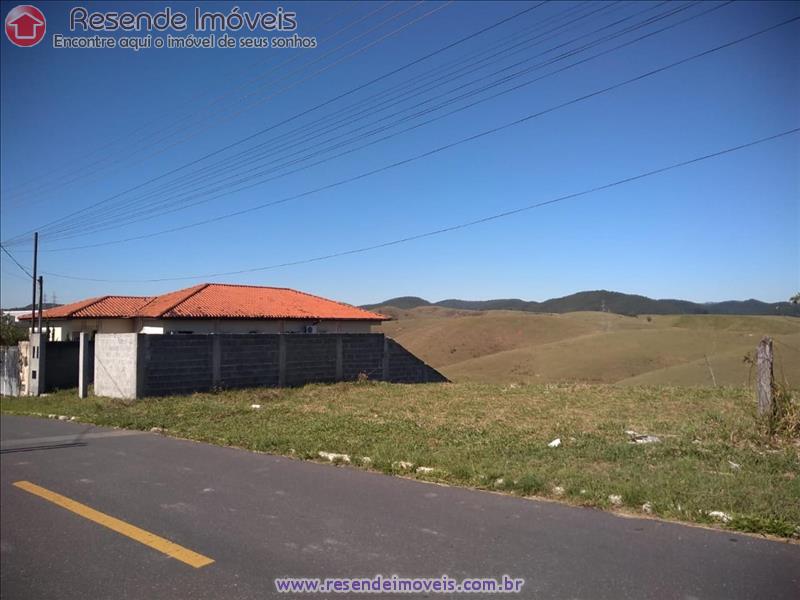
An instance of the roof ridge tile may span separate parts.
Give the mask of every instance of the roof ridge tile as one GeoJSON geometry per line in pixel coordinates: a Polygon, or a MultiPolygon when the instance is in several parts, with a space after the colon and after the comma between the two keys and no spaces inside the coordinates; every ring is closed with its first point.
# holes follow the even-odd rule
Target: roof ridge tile
{"type": "Polygon", "coordinates": [[[212,284],[207,283],[199,284],[183,290],[179,290],[175,293],[183,291],[187,291],[192,290],[184,296],[177,302],[172,306],[166,309],[162,312],[160,316],[163,317],[194,296],[211,285],[212,284]]]}

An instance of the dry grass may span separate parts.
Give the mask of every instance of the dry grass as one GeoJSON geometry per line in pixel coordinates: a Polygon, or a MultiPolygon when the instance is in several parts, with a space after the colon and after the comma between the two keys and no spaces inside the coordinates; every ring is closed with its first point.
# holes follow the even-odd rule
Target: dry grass
{"type": "Polygon", "coordinates": [[[432,310],[426,307],[398,312],[397,320],[384,325],[383,330],[454,381],[502,383],[591,382],[630,385],[713,385],[747,386],[750,378],[750,366],[742,361],[745,354],[752,352],[763,334],[775,338],[776,375],[791,387],[800,387],[800,319],[785,317],[711,316],[651,316],[627,317],[604,313],[575,313],[548,315],[509,311],[490,311],[480,312],[432,310]]]}

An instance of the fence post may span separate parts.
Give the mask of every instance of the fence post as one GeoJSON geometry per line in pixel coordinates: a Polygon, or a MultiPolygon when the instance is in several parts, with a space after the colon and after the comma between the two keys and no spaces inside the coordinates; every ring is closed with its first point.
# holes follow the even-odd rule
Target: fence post
{"type": "Polygon", "coordinates": [[[278,386],[283,388],[286,384],[286,334],[278,334],[278,371],[279,369],[278,378],[278,386]]]}
{"type": "Polygon", "coordinates": [[[382,377],[383,381],[389,381],[390,372],[389,359],[390,361],[389,352],[389,343],[388,339],[384,335],[383,346],[382,369],[382,377]]]}
{"type": "Polygon", "coordinates": [[[221,385],[221,340],[219,334],[211,334],[209,337],[211,338],[212,366],[212,387],[217,388],[221,385]]]}
{"type": "Polygon", "coordinates": [[[762,338],[757,349],[757,357],[756,361],[757,371],[756,389],[758,406],[758,416],[773,415],[773,342],[770,337],[766,336],[762,338]]]}
{"type": "Polygon", "coordinates": [[[79,337],[79,353],[78,394],[79,398],[86,398],[88,395],[89,366],[88,362],[89,338],[87,332],[81,331],[79,337]]]}
{"type": "Polygon", "coordinates": [[[336,381],[343,381],[343,343],[342,334],[336,334],[336,354],[335,373],[335,377],[336,381]]]}

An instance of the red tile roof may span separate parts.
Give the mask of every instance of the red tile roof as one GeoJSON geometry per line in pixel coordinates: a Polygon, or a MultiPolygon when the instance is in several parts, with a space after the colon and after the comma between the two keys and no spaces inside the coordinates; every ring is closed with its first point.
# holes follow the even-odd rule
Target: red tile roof
{"type": "Polygon", "coordinates": [[[175,308],[196,293],[211,285],[212,284],[202,284],[192,287],[165,294],[151,298],[147,304],[140,309],[138,316],[154,318],[159,317],[166,316],[166,313],[175,308]]]}
{"type": "MultiPolygon", "coordinates": [[[[152,299],[148,297],[124,296],[104,296],[84,300],[43,311],[43,318],[128,318],[136,316],[137,311],[152,299]]],[[[19,318],[30,318],[30,314],[19,318]]]]}
{"type": "Polygon", "coordinates": [[[43,311],[44,319],[95,318],[192,318],[355,320],[384,321],[387,317],[346,304],[286,288],[207,283],[153,297],[109,296],[93,298],[43,311]]]}

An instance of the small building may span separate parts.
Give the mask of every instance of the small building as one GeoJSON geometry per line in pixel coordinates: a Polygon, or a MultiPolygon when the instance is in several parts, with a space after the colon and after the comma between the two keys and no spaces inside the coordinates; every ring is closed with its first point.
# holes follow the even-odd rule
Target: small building
{"type": "MultiPolygon", "coordinates": [[[[87,299],[43,311],[42,318],[48,328],[50,341],[69,341],[77,339],[82,331],[93,336],[98,333],[187,334],[232,333],[262,333],[267,334],[290,333],[370,333],[372,326],[389,319],[385,316],[346,304],[287,288],[225,284],[206,283],[157,296],[104,296],[87,299]]],[[[19,318],[30,320],[30,313],[19,318]]]]}
{"type": "Polygon", "coordinates": [[[31,309],[22,309],[24,310],[16,309],[12,309],[8,310],[4,309],[0,309],[0,315],[7,315],[12,318],[14,323],[20,323],[20,318],[26,315],[29,317],[31,313],[31,309]]]}

